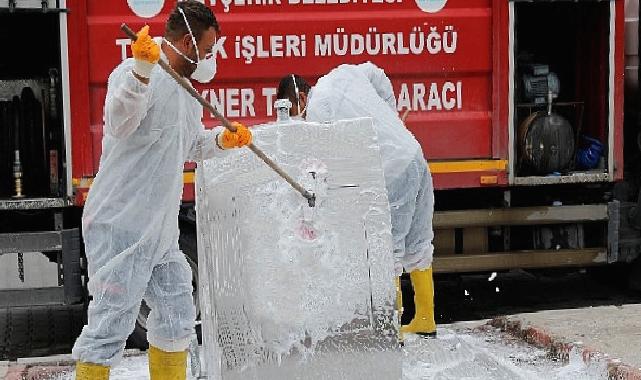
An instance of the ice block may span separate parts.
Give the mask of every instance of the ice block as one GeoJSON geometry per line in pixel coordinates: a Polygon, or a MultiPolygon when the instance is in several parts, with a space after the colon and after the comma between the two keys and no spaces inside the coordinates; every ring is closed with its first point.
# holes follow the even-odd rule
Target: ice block
{"type": "Polygon", "coordinates": [[[321,124],[301,122],[262,125],[253,129],[256,143],[288,173],[317,196],[316,207],[310,208],[306,200],[247,150],[233,151],[225,157],[199,163],[197,171],[197,195],[199,278],[204,359],[208,378],[225,380],[240,379],[272,380],[293,379],[401,379],[401,356],[398,341],[390,214],[379,150],[371,119],[363,118],[321,124]]]}

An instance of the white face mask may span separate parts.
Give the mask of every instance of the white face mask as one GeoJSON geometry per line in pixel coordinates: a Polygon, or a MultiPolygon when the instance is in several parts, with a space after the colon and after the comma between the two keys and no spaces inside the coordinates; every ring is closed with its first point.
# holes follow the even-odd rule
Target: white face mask
{"type": "Polygon", "coordinates": [[[196,65],[196,70],[191,74],[191,78],[201,83],[208,83],[214,78],[217,70],[217,66],[216,57],[211,53],[206,55],[204,59],[201,60],[197,44],[194,36],[183,10],[178,8],[183,17],[187,27],[196,51],[197,61],[193,60],[177,49],[172,43],[165,39],[164,40],[174,51],[191,63],[196,65]]]}
{"type": "Polygon", "coordinates": [[[217,70],[217,63],[216,58],[213,54],[209,54],[202,60],[198,60],[196,70],[192,73],[191,78],[201,83],[207,83],[211,81],[215,77],[217,70]]]}

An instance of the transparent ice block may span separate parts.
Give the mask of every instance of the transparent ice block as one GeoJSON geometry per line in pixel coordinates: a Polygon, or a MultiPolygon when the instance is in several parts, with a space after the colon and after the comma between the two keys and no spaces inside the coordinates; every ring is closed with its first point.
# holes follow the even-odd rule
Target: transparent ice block
{"type": "Polygon", "coordinates": [[[397,339],[397,326],[390,215],[379,151],[371,118],[347,120],[329,124],[293,122],[260,126],[253,129],[256,143],[288,173],[317,195],[316,207],[310,208],[304,198],[247,149],[238,150],[221,159],[210,160],[200,164],[197,175],[197,201],[200,298],[204,345],[204,363],[209,379],[254,379],[258,380],[309,379],[401,379],[401,357],[397,339]]]}

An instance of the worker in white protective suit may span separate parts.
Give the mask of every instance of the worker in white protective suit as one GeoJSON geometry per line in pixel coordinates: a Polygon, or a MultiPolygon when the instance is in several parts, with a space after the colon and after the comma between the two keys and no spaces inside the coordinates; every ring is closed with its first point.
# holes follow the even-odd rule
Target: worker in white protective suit
{"type": "Polygon", "coordinates": [[[395,95],[390,81],[382,69],[369,62],[358,65],[341,65],[319,79],[313,88],[301,77],[294,74],[284,77],[280,82],[277,94],[277,99],[288,99],[293,103],[289,115],[315,122],[327,122],[356,117],[372,117],[379,142],[384,173],[391,210],[391,215],[395,268],[398,276],[404,270],[409,272],[415,295],[414,299],[416,314],[410,324],[402,327],[402,333],[415,333],[435,337],[436,327],[434,316],[434,293],[432,273],[433,237],[432,221],[434,202],[432,178],[420,145],[404,125],[398,115],[395,95]]]}
{"type": "Polygon", "coordinates": [[[92,297],[88,310],[88,321],[73,349],[73,356],[77,361],[76,380],[107,380],[111,366],[120,360],[128,335],[132,332],[143,297],[151,309],[148,319],[149,368],[151,380],[186,379],[187,347],[194,337],[196,312],[192,292],[192,272],[178,245],[178,215],[183,186],[183,166],[186,160],[197,161],[224,155],[224,150],[243,146],[251,143],[251,132],[244,126],[236,122],[237,133],[219,129],[205,130],[201,120],[204,108],[155,63],[162,58],[180,75],[206,83],[214,77],[216,61],[211,52],[219,33],[217,21],[209,8],[197,1],[181,1],[167,19],[164,41],[160,47],[151,39],[147,25],[138,34],[138,39],[132,46],[133,59],[124,60],[110,75],[104,109],[104,133],[99,171],[89,192],[82,219],[83,233],[89,272],[89,291],[92,297]]]}

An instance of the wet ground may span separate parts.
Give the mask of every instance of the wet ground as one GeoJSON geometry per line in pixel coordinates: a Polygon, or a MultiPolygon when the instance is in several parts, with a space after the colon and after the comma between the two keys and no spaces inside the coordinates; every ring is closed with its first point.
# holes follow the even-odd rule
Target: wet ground
{"type": "MultiPolygon", "coordinates": [[[[606,366],[597,364],[585,365],[578,354],[570,356],[569,362],[562,362],[548,355],[546,351],[532,347],[506,334],[492,330],[480,330],[472,328],[483,323],[474,322],[466,325],[452,325],[441,328],[437,339],[427,339],[412,335],[406,337],[403,352],[403,380],[446,380],[450,379],[481,380],[568,380],[582,379],[587,380],[607,379],[606,366]]],[[[112,369],[111,380],[148,379],[146,356],[126,357],[121,365],[112,369]]],[[[73,372],[54,378],[58,380],[73,380],[73,372]]],[[[188,379],[196,379],[192,375],[188,379]]]]}
{"type": "MultiPolygon", "coordinates": [[[[478,329],[486,319],[502,316],[545,311],[570,315],[563,323],[572,330],[573,318],[580,319],[583,311],[597,306],[625,310],[630,305],[641,304],[641,294],[628,289],[624,274],[615,268],[606,270],[572,270],[516,271],[492,274],[437,276],[436,281],[436,305],[437,321],[440,327],[438,340],[430,340],[410,335],[406,338],[403,354],[404,380],[432,379],[436,380],[459,379],[479,380],[526,379],[538,380],[607,379],[605,363],[585,365],[578,352],[571,353],[568,361],[562,361],[550,356],[547,350],[533,347],[516,338],[493,329],[478,329]]],[[[111,379],[148,379],[145,355],[126,358],[121,365],[113,369],[111,379]]],[[[413,310],[409,283],[404,281],[405,321],[412,317],[413,310]]],[[[68,353],[75,337],[71,334],[66,338],[67,344],[54,347],[57,353],[68,353]]],[[[576,323],[577,329],[593,330],[590,324],[576,323]]],[[[72,374],[60,378],[66,380],[73,379],[72,374]]],[[[40,350],[33,354],[46,355],[40,350]]],[[[56,311],[48,310],[48,316],[56,311]]],[[[624,332],[620,339],[626,339],[624,332]]]]}
{"type": "MultiPolygon", "coordinates": [[[[548,310],[559,310],[585,307],[641,303],[641,294],[628,289],[624,270],[611,268],[588,270],[561,270],[517,271],[468,275],[442,275],[435,278],[437,324],[445,324],[463,321],[488,319],[499,316],[548,310]]],[[[14,360],[19,357],[40,356],[69,353],[71,348],[85,321],[82,305],[70,307],[28,307],[8,309],[0,307],[0,336],[6,337],[0,343],[0,360],[14,360]]],[[[405,324],[413,317],[412,291],[408,278],[403,283],[405,312],[403,318],[405,324]]]]}
{"type": "Polygon", "coordinates": [[[582,379],[586,380],[607,379],[607,371],[604,365],[585,365],[578,354],[571,355],[568,363],[549,356],[545,350],[535,348],[506,334],[493,331],[478,331],[441,329],[438,339],[428,340],[411,336],[406,339],[404,351],[403,380],[447,380],[451,379],[482,380],[569,380],[582,379]]]}

